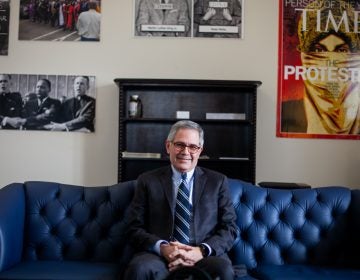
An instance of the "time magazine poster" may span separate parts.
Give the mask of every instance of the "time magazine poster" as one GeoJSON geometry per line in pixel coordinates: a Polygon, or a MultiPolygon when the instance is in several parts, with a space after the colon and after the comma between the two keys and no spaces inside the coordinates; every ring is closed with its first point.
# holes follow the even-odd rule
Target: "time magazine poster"
{"type": "Polygon", "coordinates": [[[360,0],[280,0],[279,60],[278,93],[277,122],[277,137],[355,139],[360,139],[360,89],[359,85],[360,77],[360,0]]]}

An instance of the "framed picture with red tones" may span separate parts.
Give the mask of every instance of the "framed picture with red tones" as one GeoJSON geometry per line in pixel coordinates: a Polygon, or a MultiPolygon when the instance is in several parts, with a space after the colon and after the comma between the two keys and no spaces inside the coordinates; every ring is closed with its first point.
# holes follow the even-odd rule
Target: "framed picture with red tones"
{"type": "Polygon", "coordinates": [[[20,0],[19,17],[19,26],[18,39],[25,41],[42,41],[65,42],[83,41],[90,42],[100,42],[101,16],[101,0],[20,0]]]}
{"type": "Polygon", "coordinates": [[[360,0],[280,0],[278,79],[277,122],[276,133],[278,137],[306,138],[360,139],[360,26],[359,22],[360,12],[360,0]]]}

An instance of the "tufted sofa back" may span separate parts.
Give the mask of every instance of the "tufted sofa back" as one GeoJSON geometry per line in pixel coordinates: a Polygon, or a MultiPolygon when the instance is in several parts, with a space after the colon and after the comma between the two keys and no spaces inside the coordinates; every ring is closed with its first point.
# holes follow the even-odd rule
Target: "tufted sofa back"
{"type": "Polygon", "coordinates": [[[130,181],[107,187],[84,187],[46,182],[28,182],[24,183],[26,205],[24,253],[24,258],[28,260],[83,260],[101,262],[113,262],[122,256],[125,244],[124,231],[125,226],[123,218],[127,207],[132,198],[134,190],[134,182],[130,181]]]}
{"type": "Polygon", "coordinates": [[[230,190],[237,213],[237,223],[240,229],[240,236],[231,252],[231,256],[235,264],[244,264],[250,269],[262,264],[273,264],[277,265],[288,264],[341,264],[345,257],[344,252],[348,230],[347,226],[348,220],[347,214],[351,199],[351,191],[343,187],[327,187],[311,189],[285,190],[268,189],[262,188],[237,180],[229,179],[230,190]]]}
{"type": "MultiPolygon", "coordinates": [[[[235,207],[240,234],[230,254],[234,264],[245,264],[249,269],[264,264],[337,264],[350,263],[345,254],[353,255],[354,260],[351,265],[360,265],[358,254],[359,244],[359,215],[360,191],[356,192],[343,187],[326,187],[313,189],[281,190],[261,188],[239,180],[229,179],[230,194],[235,207]],[[352,215],[348,215],[349,209],[353,209],[352,215]],[[349,216],[354,220],[349,224],[349,216]],[[350,204],[352,194],[354,202],[350,204]]],[[[129,258],[124,234],[125,230],[124,215],[134,193],[135,181],[128,181],[111,186],[97,187],[86,187],[44,182],[28,182],[24,183],[25,193],[25,220],[23,257],[27,260],[75,260],[101,262],[113,262],[119,260],[119,264],[124,264],[129,258]]]]}

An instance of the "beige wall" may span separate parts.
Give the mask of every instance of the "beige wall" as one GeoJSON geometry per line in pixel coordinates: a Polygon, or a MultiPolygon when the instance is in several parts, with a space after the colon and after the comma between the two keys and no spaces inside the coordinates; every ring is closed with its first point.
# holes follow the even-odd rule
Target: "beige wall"
{"type": "Polygon", "coordinates": [[[46,180],[74,184],[99,185],[116,183],[117,178],[118,91],[113,78],[165,78],[259,80],[263,82],[258,92],[257,165],[257,181],[280,181],[303,182],[316,186],[333,185],[343,185],[360,188],[360,141],[351,140],[289,139],[275,137],[277,82],[278,0],[245,0],[245,36],[244,40],[228,39],[195,39],[133,38],[133,7],[132,0],[102,0],[102,39],[100,43],[92,43],[66,42],[62,43],[17,41],[19,1],[11,1],[10,45],[8,57],[0,57],[0,72],[12,73],[69,75],[84,74],[97,76],[97,94],[96,133],[92,134],[30,131],[0,131],[0,186],[16,181],[22,182],[26,180],[46,180]]]}

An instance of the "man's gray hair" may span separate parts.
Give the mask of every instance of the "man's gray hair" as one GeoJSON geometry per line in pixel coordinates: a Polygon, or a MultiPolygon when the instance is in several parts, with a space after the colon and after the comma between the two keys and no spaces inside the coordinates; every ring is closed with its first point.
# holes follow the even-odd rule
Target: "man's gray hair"
{"type": "Polygon", "coordinates": [[[202,147],[204,143],[204,132],[200,125],[192,121],[188,120],[181,120],[172,125],[172,126],[168,135],[167,140],[168,141],[172,142],[173,141],[178,130],[183,129],[190,129],[197,130],[199,134],[199,145],[202,147]]]}

